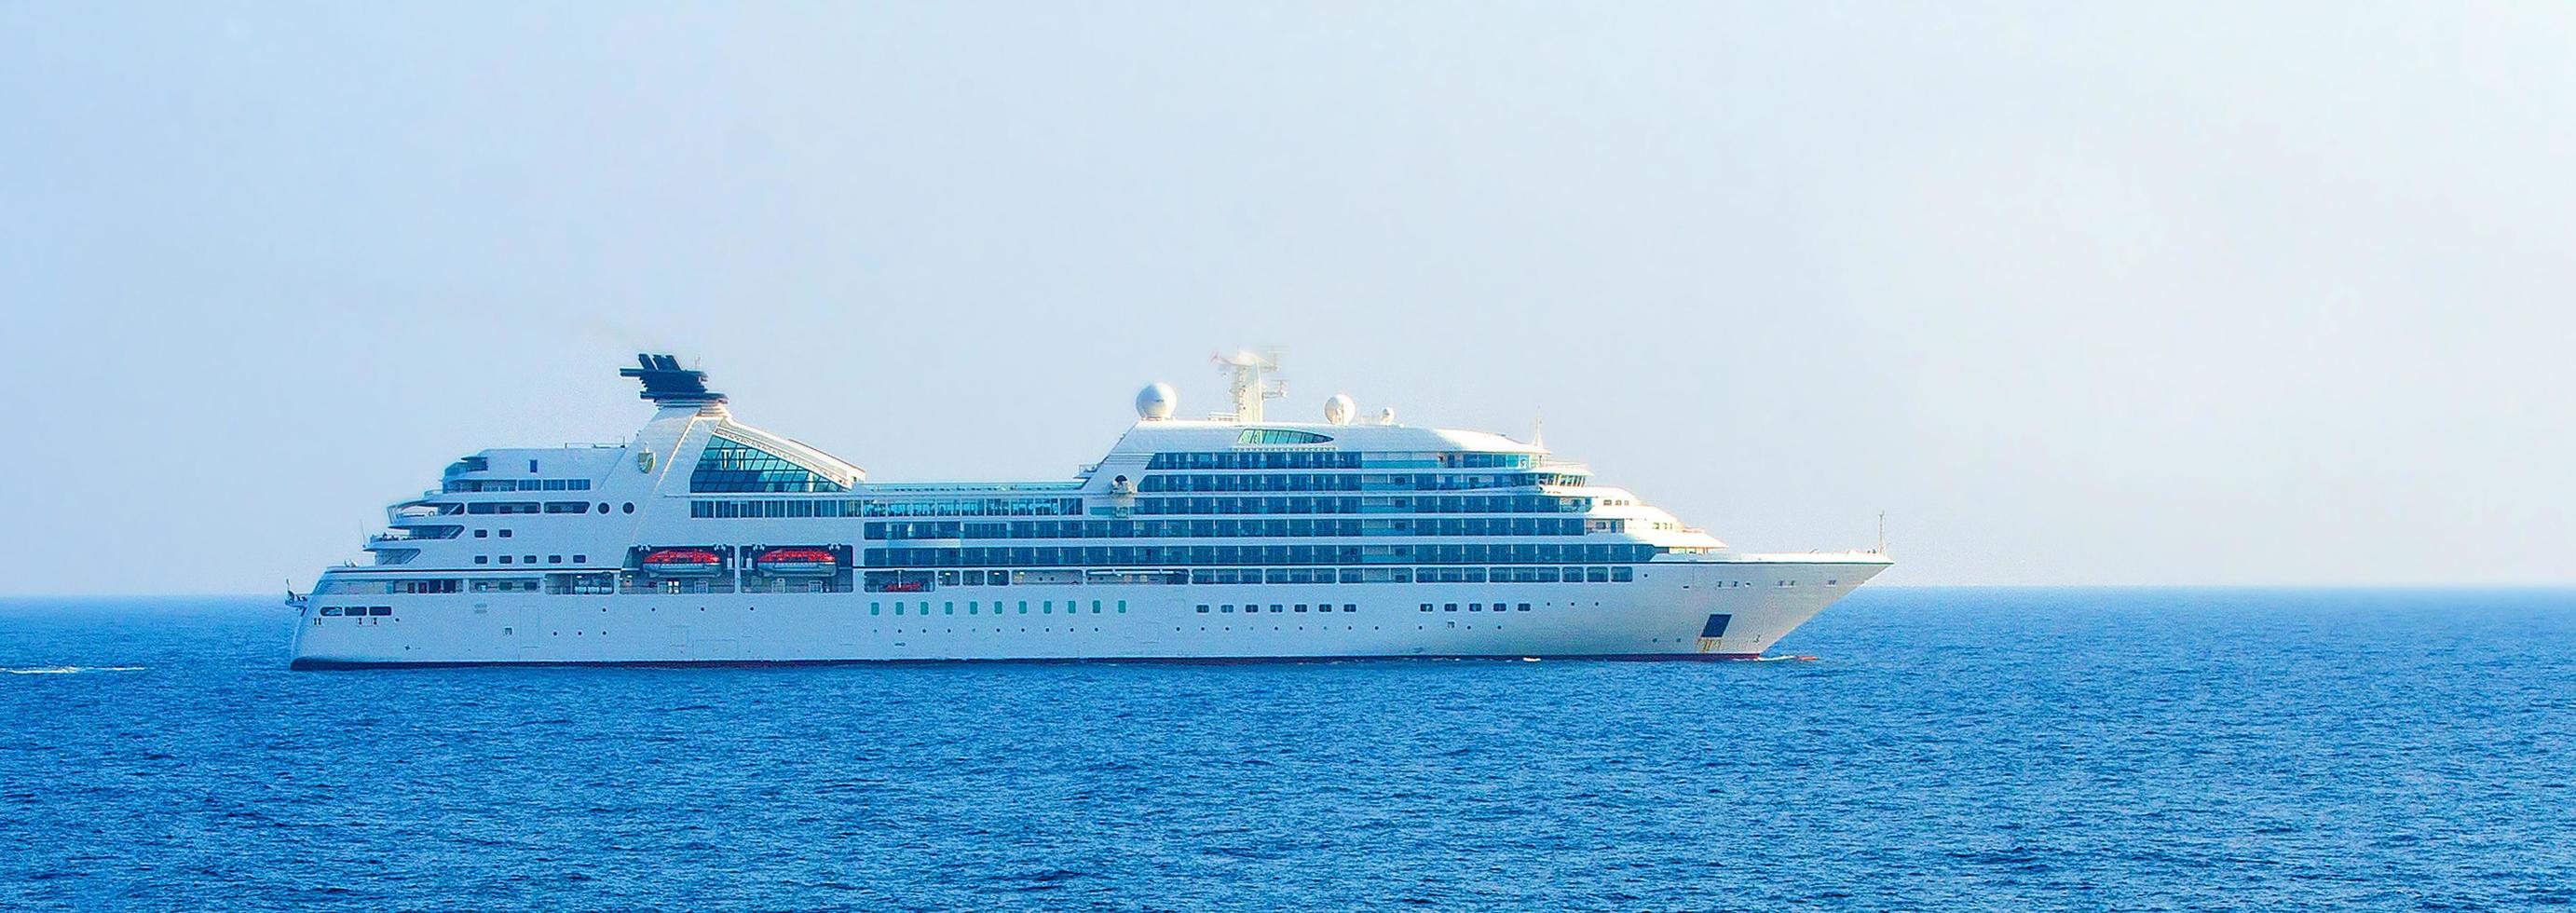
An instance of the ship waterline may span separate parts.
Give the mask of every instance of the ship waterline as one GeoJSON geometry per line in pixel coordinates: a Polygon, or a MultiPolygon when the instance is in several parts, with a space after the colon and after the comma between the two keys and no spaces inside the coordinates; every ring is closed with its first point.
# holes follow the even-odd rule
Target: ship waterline
{"type": "Polygon", "coordinates": [[[1244,354],[1223,363],[1235,375],[1233,412],[1203,420],[1173,419],[1173,393],[1159,383],[1138,397],[1139,419],[1101,461],[1064,481],[886,484],[818,449],[735,422],[723,397],[669,356],[643,356],[622,374],[642,381],[657,413],[631,441],[611,446],[487,450],[451,464],[438,489],[388,508],[389,531],[368,540],[372,564],[334,567],[301,596],[293,663],[299,668],[466,664],[644,664],[990,660],[1256,660],[1341,657],[1507,657],[1744,658],[1756,655],[1890,564],[1878,552],[1743,554],[1539,447],[1484,433],[1355,421],[1348,397],[1333,397],[1320,424],[1263,421],[1272,361],[1244,354]]]}

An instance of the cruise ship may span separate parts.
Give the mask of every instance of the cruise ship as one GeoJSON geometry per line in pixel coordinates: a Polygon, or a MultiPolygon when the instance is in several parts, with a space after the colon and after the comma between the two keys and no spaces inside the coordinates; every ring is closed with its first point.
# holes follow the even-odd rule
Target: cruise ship
{"type": "Polygon", "coordinates": [[[294,668],[496,664],[691,664],[999,660],[1247,660],[1384,657],[1750,659],[1891,564],[1879,551],[1742,553],[1543,448],[1496,434],[1398,424],[1392,411],[1363,420],[1347,395],[1326,399],[1318,422],[1269,421],[1264,406],[1284,394],[1275,358],[1246,352],[1216,359],[1231,379],[1231,410],[1202,419],[1177,418],[1173,388],[1156,382],[1136,397],[1137,419],[1099,461],[1060,481],[875,483],[857,464],[734,419],[726,398],[671,355],[642,355],[623,371],[655,412],[621,444],[481,451],[447,465],[436,488],[388,507],[388,530],[366,540],[366,560],[326,569],[309,593],[288,595],[297,613],[294,668]]]}

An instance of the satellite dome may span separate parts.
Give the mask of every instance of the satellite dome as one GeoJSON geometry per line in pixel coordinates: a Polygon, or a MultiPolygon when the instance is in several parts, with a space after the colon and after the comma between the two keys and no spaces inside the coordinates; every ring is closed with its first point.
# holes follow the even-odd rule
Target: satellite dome
{"type": "Polygon", "coordinates": [[[1378,424],[1383,425],[1394,425],[1396,422],[1396,410],[1390,406],[1382,410],[1378,420],[1378,424]]]}
{"type": "Polygon", "coordinates": [[[1176,393],[1170,385],[1158,381],[1146,387],[1137,394],[1134,405],[1140,418],[1148,420],[1163,420],[1171,417],[1176,407],[1176,393]]]}
{"type": "Polygon", "coordinates": [[[1324,416],[1327,423],[1335,425],[1345,425],[1351,421],[1355,413],[1355,405],[1351,397],[1345,394],[1336,394],[1325,401],[1324,408],[1324,416]]]}

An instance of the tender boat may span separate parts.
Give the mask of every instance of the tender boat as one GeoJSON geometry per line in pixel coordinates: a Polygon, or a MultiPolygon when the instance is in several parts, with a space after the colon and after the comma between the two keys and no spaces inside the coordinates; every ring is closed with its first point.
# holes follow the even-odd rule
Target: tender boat
{"type": "Polygon", "coordinates": [[[754,567],[759,571],[775,575],[815,576],[835,574],[840,568],[838,558],[828,549],[810,547],[790,547],[771,549],[761,553],[755,558],[754,567]]]}
{"type": "Polygon", "coordinates": [[[714,576],[724,569],[724,559],[715,552],[703,549],[664,549],[652,552],[641,560],[642,569],[649,574],[664,576],[714,576]]]}

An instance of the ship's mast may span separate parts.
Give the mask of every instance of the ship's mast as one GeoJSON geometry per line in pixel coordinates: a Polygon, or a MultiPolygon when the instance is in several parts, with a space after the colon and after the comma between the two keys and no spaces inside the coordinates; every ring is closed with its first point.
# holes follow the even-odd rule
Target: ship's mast
{"type": "Polygon", "coordinates": [[[1256,355],[1245,349],[1230,356],[1219,356],[1214,359],[1222,370],[1229,371],[1232,376],[1231,393],[1235,408],[1230,420],[1246,423],[1256,423],[1263,420],[1263,404],[1267,399],[1285,397],[1285,381],[1263,379],[1264,372],[1277,370],[1278,354],[1256,355]]]}

